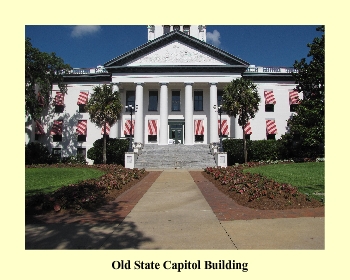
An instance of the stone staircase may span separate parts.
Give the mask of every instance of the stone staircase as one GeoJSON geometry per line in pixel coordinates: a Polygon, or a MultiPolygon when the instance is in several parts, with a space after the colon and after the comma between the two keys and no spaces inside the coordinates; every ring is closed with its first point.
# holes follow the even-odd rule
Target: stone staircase
{"type": "Polygon", "coordinates": [[[194,169],[203,169],[210,166],[216,166],[214,158],[209,149],[209,145],[197,145],[189,146],[180,144],[176,145],[167,145],[163,146],[153,145],[145,145],[142,150],[142,153],[138,157],[135,163],[135,168],[156,169],[169,169],[173,168],[194,169]]]}

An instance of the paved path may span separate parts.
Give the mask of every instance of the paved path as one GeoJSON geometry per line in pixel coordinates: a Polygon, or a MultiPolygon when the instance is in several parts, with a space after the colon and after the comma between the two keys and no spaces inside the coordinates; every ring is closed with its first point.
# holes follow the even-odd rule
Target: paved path
{"type": "Polygon", "coordinates": [[[96,212],[92,213],[83,220],[79,217],[73,217],[57,216],[46,219],[44,224],[26,224],[26,249],[221,249],[231,250],[240,249],[324,249],[324,208],[311,211],[280,211],[270,212],[255,210],[236,205],[232,200],[223,195],[206,179],[199,172],[173,169],[160,172],[152,172],[138,184],[119,197],[116,201],[96,212]],[[267,219],[261,213],[272,216],[267,219]]]}

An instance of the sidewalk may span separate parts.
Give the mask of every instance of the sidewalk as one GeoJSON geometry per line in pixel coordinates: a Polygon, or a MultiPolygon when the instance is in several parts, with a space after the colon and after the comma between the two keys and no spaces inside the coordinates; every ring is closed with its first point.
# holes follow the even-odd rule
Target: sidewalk
{"type": "Polygon", "coordinates": [[[259,211],[237,206],[234,202],[220,192],[197,171],[174,170],[159,172],[152,172],[138,184],[125,193],[116,201],[88,217],[83,221],[77,217],[68,219],[56,217],[41,224],[26,224],[26,249],[220,249],[232,250],[239,249],[324,249],[324,210],[291,212],[279,212],[268,219],[258,215],[259,211]]]}

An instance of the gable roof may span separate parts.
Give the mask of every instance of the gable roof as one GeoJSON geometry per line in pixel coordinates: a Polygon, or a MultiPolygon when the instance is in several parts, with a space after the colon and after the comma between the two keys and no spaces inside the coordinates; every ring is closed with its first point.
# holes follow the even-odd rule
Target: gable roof
{"type": "Polygon", "coordinates": [[[203,69],[219,71],[231,71],[234,69],[241,72],[250,65],[249,63],[227,52],[216,47],[184,33],[180,31],[176,30],[163,35],[140,46],[109,61],[104,64],[104,67],[110,72],[129,72],[150,71],[155,72],[167,70],[170,71],[197,71],[201,67],[190,65],[185,65],[180,67],[168,66],[127,66],[125,65],[141,57],[146,55],[171,43],[177,41],[193,48],[203,53],[226,63],[226,65],[204,66],[203,69]]]}

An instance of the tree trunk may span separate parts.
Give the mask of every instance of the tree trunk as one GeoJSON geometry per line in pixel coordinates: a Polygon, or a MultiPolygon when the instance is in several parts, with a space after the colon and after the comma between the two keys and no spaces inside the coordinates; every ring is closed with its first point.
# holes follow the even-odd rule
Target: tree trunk
{"type": "Polygon", "coordinates": [[[244,162],[247,163],[247,151],[246,142],[246,138],[244,128],[245,125],[242,125],[243,135],[243,144],[244,158],[244,162]]]}
{"type": "Polygon", "coordinates": [[[103,143],[103,164],[106,164],[107,159],[106,158],[106,122],[104,125],[103,143]]]}

